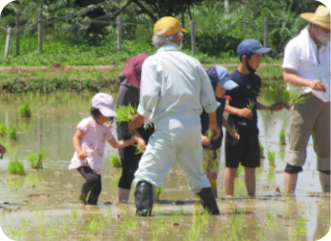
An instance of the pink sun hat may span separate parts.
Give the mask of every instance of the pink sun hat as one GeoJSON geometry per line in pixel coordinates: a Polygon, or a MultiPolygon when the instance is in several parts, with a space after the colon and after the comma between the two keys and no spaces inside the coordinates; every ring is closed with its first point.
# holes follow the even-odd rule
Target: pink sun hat
{"type": "Polygon", "coordinates": [[[149,55],[145,53],[142,53],[130,58],[125,64],[123,72],[128,81],[132,86],[136,88],[140,88],[140,84],[141,74],[142,65],[144,61],[149,55]]]}

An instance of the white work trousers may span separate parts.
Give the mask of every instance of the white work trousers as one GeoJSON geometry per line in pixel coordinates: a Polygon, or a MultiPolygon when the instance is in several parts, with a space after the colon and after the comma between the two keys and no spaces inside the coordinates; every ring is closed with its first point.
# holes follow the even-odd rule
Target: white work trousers
{"type": "Polygon", "coordinates": [[[189,189],[197,194],[201,189],[211,187],[208,179],[203,171],[203,164],[202,160],[203,156],[201,141],[201,125],[200,116],[197,114],[183,114],[170,115],[163,117],[155,123],[155,131],[149,139],[149,141],[145,151],[140,161],[138,170],[135,173],[135,185],[140,181],[146,181],[158,187],[163,183],[169,171],[175,160],[177,160],[185,172],[189,183],[189,189]]]}

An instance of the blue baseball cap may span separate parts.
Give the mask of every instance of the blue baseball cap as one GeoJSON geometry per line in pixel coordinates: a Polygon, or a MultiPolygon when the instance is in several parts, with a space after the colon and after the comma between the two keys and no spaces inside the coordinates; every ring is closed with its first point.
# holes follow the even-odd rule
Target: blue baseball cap
{"type": "Polygon", "coordinates": [[[271,52],[272,50],[271,48],[267,48],[263,47],[261,43],[258,40],[254,39],[245,39],[238,45],[237,50],[237,54],[240,56],[246,55],[254,53],[261,54],[266,54],[271,52]]]}
{"type": "Polygon", "coordinates": [[[223,88],[227,90],[231,90],[239,86],[238,85],[238,84],[232,80],[231,79],[227,69],[221,66],[213,66],[208,69],[207,72],[208,75],[212,84],[216,85],[217,84],[221,86],[223,88]]]}

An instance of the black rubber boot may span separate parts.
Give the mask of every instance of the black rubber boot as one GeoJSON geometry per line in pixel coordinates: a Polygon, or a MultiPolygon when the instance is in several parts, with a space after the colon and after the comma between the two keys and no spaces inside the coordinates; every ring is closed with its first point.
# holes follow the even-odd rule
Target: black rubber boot
{"type": "Polygon", "coordinates": [[[205,209],[209,211],[212,215],[216,215],[220,214],[215,198],[215,197],[211,188],[204,188],[198,193],[197,193],[200,198],[201,203],[204,208],[205,209]]]}
{"type": "Polygon", "coordinates": [[[137,184],[135,192],[135,197],[136,211],[136,215],[141,216],[150,216],[152,212],[153,202],[153,185],[145,181],[142,181],[137,184]]]}

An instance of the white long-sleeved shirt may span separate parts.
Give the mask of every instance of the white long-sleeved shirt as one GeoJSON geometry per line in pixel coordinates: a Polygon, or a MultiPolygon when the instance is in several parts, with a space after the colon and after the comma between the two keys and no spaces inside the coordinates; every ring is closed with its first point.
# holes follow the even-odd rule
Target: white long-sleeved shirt
{"type": "Polygon", "coordinates": [[[142,67],[141,85],[140,92],[140,102],[137,111],[141,116],[149,117],[152,122],[155,122],[163,116],[173,114],[184,113],[196,113],[201,115],[203,108],[209,113],[214,112],[220,104],[216,101],[214,92],[208,76],[198,60],[184,53],[178,51],[177,45],[173,43],[160,47],[156,53],[145,60],[142,67]]]}

